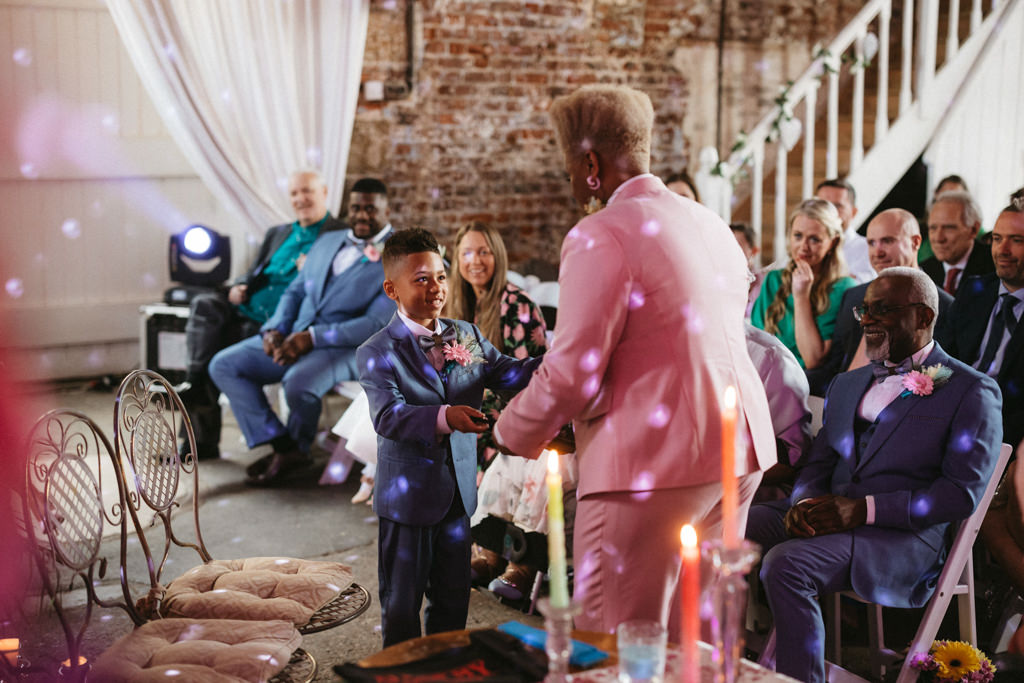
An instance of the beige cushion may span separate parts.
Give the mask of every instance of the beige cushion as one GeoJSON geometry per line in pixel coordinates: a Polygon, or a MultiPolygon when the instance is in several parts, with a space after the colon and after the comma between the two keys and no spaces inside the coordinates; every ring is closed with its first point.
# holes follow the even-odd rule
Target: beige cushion
{"type": "Polygon", "coordinates": [[[292,623],[285,621],[258,622],[254,621],[220,620],[166,619],[146,623],[117,641],[96,660],[89,674],[89,679],[106,683],[137,683],[179,681],[193,683],[225,683],[266,681],[286,667],[292,654],[301,642],[301,636],[292,623]]]}
{"type": "Polygon", "coordinates": [[[194,568],[172,582],[164,595],[162,611],[166,617],[176,617],[261,620],[285,619],[299,626],[306,624],[317,610],[334,599],[353,582],[351,568],[338,563],[286,558],[258,557],[235,560],[217,560],[194,568]]]}

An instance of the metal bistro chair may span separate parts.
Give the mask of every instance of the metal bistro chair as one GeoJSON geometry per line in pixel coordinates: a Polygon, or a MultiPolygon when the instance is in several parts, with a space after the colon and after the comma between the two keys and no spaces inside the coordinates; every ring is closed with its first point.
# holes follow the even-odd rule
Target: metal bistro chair
{"type": "MultiPolygon", "coordinates": [[[[169,610],[164,597],[180,582],[205,566],[224,565],[226,561],[215,561],[205,546],[200,525],[198,462],[192,455],[196,452],[194,436],[188,416],[181,401],[167,380],[153,371],[137,370],[126,376],[118,390],[115,409],[115,448],[125,483],[127,507],[149,565],[151,591],[145,602],[148,613],[165,615],[169,610]],[[173,545],[195,551],[203,564],[171,582],[165,589],[161,584],[161,575],[173,545]],[[177,495],[183,480],[190,481],[193,489],[190,504],[190,535],[187,541],[177,535],[172,527],[177,495]],[[162,550],[152,544],[150,537],[153,525],[162,527],[164,536],[162,550]],[[189,440],[180,457],[174,436],[184,432],[189,440]],[[155,515],[151,524],[144,524],[140,516],[144,510],[155,515]]],[[[354,582],[342,591],[330,579],[313,586],[318,595],[323,591],[341,591],[312,613],[306,622],[295,623],[300,633],[307,634],[329,629],[352,620],[368,610],[371,597],[365,588],[354,582]]],[[[312,562],[290,558],[254,558],[272,560],[260,571],[278,574],[283,582],[295,573],[288,571],[298,566],[313,573],[349,570],[345,566],[327,562],[312,562]]],[[[208,607],[223,594],[222,604],[243,598],[263,609],[268,600],[252,595],[213,590],[201,594],[208,607]]],[[[257,618],[293,618],[286,616],[262,616],[257,618]]],[[[186,613],[194,617],[201,614],[186,613]]]]}
{"type": "MultiPolygon", "coordinates": [[[[118,492],[117,501],[104,505],[102,480],[105,463],[114,465],[113,451],[107,438],[91,419],[80,413],[68,410],[53,410],[43,415],[31,430],[27,448],[26,485],[22,498],[23,521],[34,563],[38,570],[44,592],[50,600],[67,641],[70,667],[61,671],[62,680],[83,681],[90,670],[90,662],[81,663],[82,642],[91,619],[93,605],[122,608],[138,627],[117,643],[121,650],[150,649],[156,644],[155,631],[162,630],[161,625],[142,623],[123,583],[121,598],[105,600],[98,596],[96,587],[105,574],[106,560],[100,554],[104,523],[121,528],[120,546],[123,556],[126,545],[123,485],[119,478],[113,477],[118,492]],[[78,617],[64,605],[64,594],[79,582],[85,590],[86,599],[82,615],[78,617]]],[[[268,639],[259,638],[246,641],[245,647],[257,646],[267,653],[291,654],[292,660],[274,681],[310,681],[315,673],[315,661],[304,651],[268,639]]],[[[217,629],[206,629],[210,621],[177,620],[178,624],[209,635],[217,629]]],[[[251,665],[250,669],[272,673],[281,667],[264,659],[251,665]]],[[[217,640],[216,636],[207,635],[202,639],[219,642],[222,648],[234,648],[242,639],[217,640]]],[[[285,640],[297,643],[300,637],[293,627],[288,627],[293,635],[285,640]]],[[[101,667],[102,654],[95,666],[101,667]]],[[[174,639],[163,641],[170,646],[174,639]]]]}

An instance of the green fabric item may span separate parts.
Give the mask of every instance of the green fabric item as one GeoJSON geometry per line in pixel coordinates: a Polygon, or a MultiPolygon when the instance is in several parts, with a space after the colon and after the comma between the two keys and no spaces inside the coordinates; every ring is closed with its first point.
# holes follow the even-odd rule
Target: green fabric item
{"type": "Polygon", "coordinates": [[[259,278],[259,286],[255,288],[250,284],[248,300],[239,306],[240,312],[247,317],[262,324],[273,314],[282,295],[287,287],[297,275],[296,261],[302,255],[306,254],[318,236],[328,217],[326,214],[320,221],[303,228],[297,221],[292,224],[292,231],[278,249],[274,252],[259,278]]]}
{"type": "MultiPolygon", "coordinates": [[[[856,281],[848,277],[842,277],[834,283],[829,294],[829,308],[816,318],[816,325],[823,340],[828,340],[832,338],[842,297],[846,290],[856,285],[856,281]]],[[[770,271],[766,276],[761,291],[754,304],[751,316],[751,324],[760,329],[765,330],[765,316],[781,285],[782,269],[770,271]]],[[[778,329],[774,334],[796,357],[802,367],[806,366],[796,345],[794,318],[794,305],[792,293],[786,299],[785,314],[778,324],[778,329]]]]}

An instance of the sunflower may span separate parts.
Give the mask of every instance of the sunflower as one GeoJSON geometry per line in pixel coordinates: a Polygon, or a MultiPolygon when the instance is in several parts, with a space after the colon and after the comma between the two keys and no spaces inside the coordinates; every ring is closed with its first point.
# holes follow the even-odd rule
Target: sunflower
{"type": "Polygon", "coordinates": [[[938,641],[937,645],[932,654],[938,666],[936,673],[938,678],[959,681],[966,675],[979,669],[981,664],[978,651],[968,643],[956,641],[938,641]]]}

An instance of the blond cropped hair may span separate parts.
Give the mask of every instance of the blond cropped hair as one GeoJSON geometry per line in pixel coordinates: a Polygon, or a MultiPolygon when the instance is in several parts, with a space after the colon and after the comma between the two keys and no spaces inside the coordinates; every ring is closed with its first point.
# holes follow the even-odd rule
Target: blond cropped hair
{"type": "Polygon", "coordinates": [[[627,162],[644,173],[649,169],[654,112],[651,101],[647,94],[626,86],[614,85],[588,85],[555,100],[549,110],[563,154],[567,160],[592,150],[604,159],[627,162]]]}

